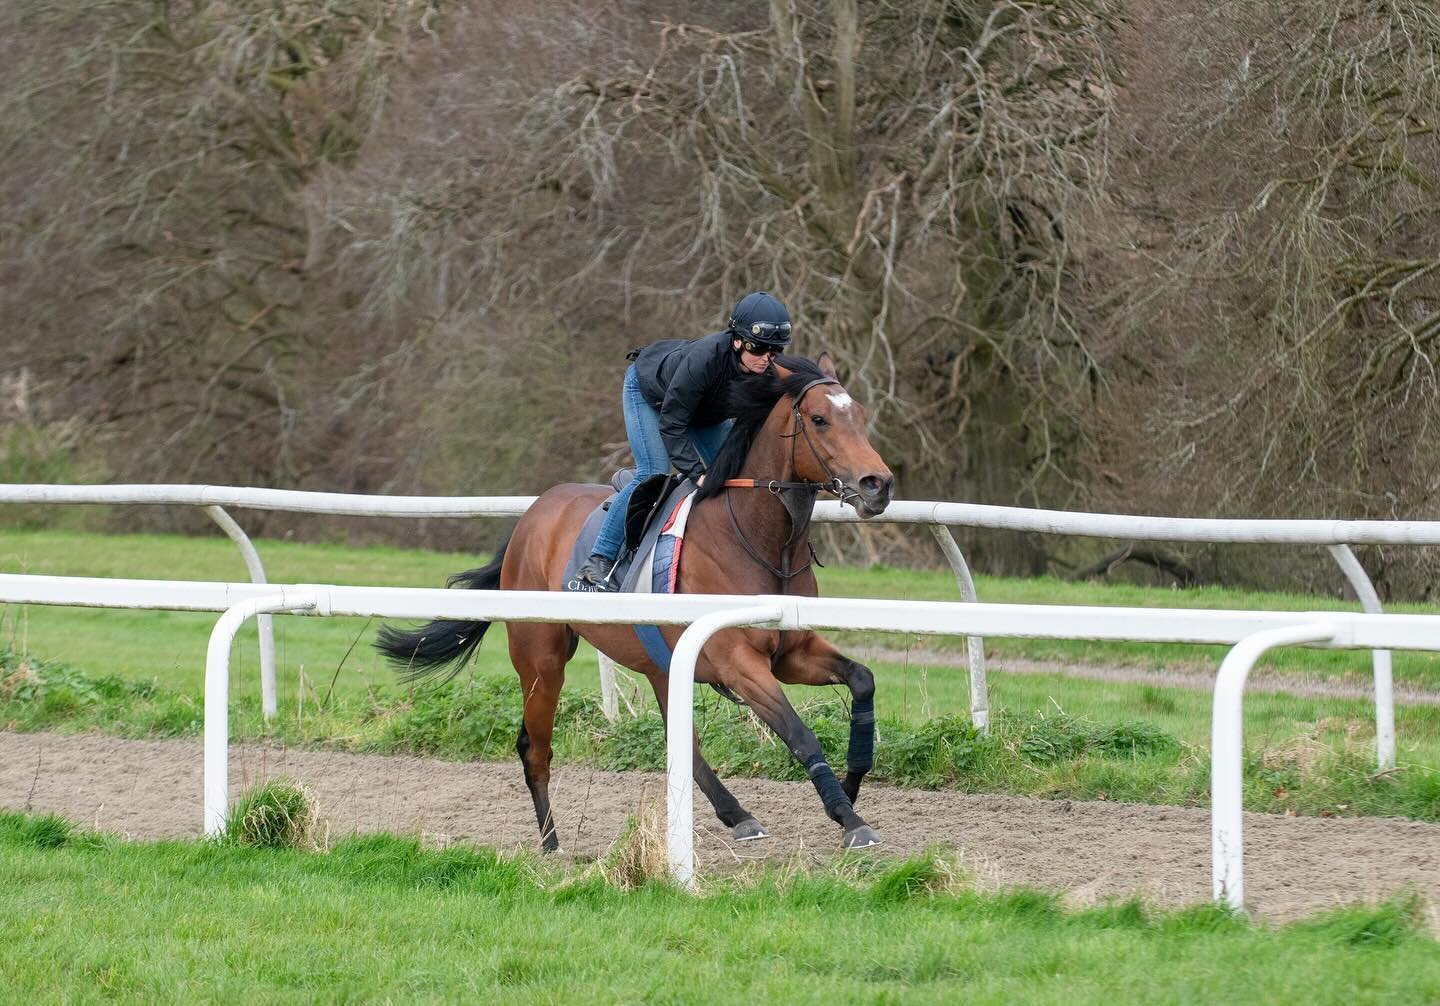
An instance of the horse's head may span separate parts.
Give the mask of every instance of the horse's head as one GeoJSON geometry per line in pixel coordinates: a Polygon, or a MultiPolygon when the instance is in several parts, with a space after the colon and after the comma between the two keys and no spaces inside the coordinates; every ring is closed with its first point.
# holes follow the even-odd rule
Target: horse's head
{"type": "MultiPolygon", "coordinates": [[[[838,379],[829,355],[822,353],[816,363],[824,377],[806,382],[793,396],[792,405],[796,423],[794,443],[791,452],[797,477],[829,486],[834,485],[844,501],[851,504],[863,519],[882,514],[892,498],[894,475],[868,441],[865,409],[850,396],[838,379]]],[[[773,369],[783,379],[793,375],[777,362],[773,369]]]]}

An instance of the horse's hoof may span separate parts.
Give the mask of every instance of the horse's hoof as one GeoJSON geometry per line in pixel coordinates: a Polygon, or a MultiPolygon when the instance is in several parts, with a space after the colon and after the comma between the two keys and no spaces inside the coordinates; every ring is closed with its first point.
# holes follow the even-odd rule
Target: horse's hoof
{"type": "Polygon", "coordinates": [[[732,835],[735,840],[743,842],[768,838],[769,834],[758,821],[753,818],[746,818],[732,827],[732,835]]]}
{"type": "Polygon", "coordinates": [[[844,834],[842,841],[842,849],[864,849],[882,844],[882,839],[871,827],[862,824],[844,834]]]}

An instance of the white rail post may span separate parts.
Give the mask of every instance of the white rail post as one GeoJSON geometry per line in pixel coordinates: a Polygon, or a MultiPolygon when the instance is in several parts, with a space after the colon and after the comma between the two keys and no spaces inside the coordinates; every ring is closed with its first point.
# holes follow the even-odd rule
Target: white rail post
{"type": "Polygon", "coordinates": [[[719,612],[697,618],[682,634],[672,655],[667,694],[666,762],[667,766],[666,834],[668,858],[672,880],[684,888],[693,888],[695,871],[693,805],[693,687],[696,662],[703,647],[712,635],[722,629],[780,622],[785,611],[777,604],[737,608],[731,611],[719,612]]]}
{"type": "Polygon", "coordinates": [[[277,611],[316,610],[319,606],[318,596],[312,592],[297,592],[292,589],[288,594],[284,592],[240,602],[226,610],[217,621],[209,640],[206,661],[203,714],[203,829],[206,837],[217,836],[223,828],[228,805],[228,736],[229,650],[235,636],[246,620],[260,613],[277,611]]]}
{"type": "Polygon", "coordinates": [[[609,722],[617,721],[619,715],[617,665],[605,654],[597,649],[597,660],[602,702],[602,713],[609,722]]]}
{"type": "MultiPolygon", "coordinates": [[[[277,712],[277,695],[274,640],[272,619],[269,614],[261,614],[257,619],[260,661],[262,706],[262,717],[267,721],[273,719],[277,712]]],[[[211,505],[203,507],[205,511],[238,547],[244,559],[252,583],[263,584],[268,582],[261,560],[251,540],[233,518],[220,506],[211,505]]]]}
{"type": "Polygon", "coordinates": [[[1244,908],[1243,875],[1243,691],[1249,673],[1257,659],[1269,649],[1280,646],[1333,640],[1337,632],[1335,625],[1313,622],[1255,632],[1238,642],[1224,658],[1217,676],[1213,701],[1211,750],[1212,764],[1212,867],[1213,897],[1239,912],[1244,908]]]}
{"type": "MultiPolygon", "coordinates": [[[[1390,650],[1372,650],[1372,662],[1375,694],[1376,750],[1377,767],[1381,771],[1394,768],[1396,763],[1392,661],[1390,650]]],[[[1327,547],[1354,589],[1364,611],[1377,614],[1382,613],[1382,606],[1372,582],[1348,545],[1336,544],[1327,547]]]]}
{"type": "MultiPolygon", "coordinates": [[[[983,637],[967,636],[972,725],[982,734],[988,734],[989,705],[983,637]]],[[[970,603],[978,603],[978,597],[968,565],[947,525],[932,522],[929,527],[953,569],[962,599],[970,603]]]]}

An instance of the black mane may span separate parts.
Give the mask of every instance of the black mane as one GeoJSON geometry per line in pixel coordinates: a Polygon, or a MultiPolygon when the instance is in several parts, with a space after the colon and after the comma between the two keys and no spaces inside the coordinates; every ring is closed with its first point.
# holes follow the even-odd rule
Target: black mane
{"type": "Polygon", "coordinates": [[[783,379],[771,370],[762,375],[754,375],[731,382],[728,405],[735,422],[706,474],[705,483],[698,489],[696,500],[702,500],[720,493],[728,479],[737,477],[758,433],[781,398],[786,395],[796,395],[807,383],[827,378],[814,361],[803,357],[777,356],[774,361],[791,373],[783,379]]]}

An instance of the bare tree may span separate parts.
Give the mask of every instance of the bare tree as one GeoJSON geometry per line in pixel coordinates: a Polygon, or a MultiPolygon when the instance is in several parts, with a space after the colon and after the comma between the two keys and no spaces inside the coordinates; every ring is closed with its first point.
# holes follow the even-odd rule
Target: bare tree
{"type": "MultiPolygon", "coordinates": [[[[1181,73],[1163,104],[1146,111],[1164,138],[1138,158],[1152,181],[1147,213],[1135,215],[1136,271],[1111,316],[1125,338],[1109,367],[1118,387],[1109,452],[1096,467],[1121,475],[1094,483],[1103,499],[1149,498],[1150,505],[1181,511],[1368,516],[1432,515],[1439,490],[1431,445],[1440,415],[1434,355],[1440,332],[1440,153],[1435,118],[1440,99],[1440,16],[1429,3],[1325,0],[1280,5],[1239,0],[1225,4],[1170,8],[1147,37],[1169,40],[1181,73]]],[[[1411,577],[1431,578],[1411,554],[1411,577]]]]}
{"type": "Polygon", "coordinates": [[[149,477],[295,480],[314,463],[300,431],[310,368],[334,360],[319,341],[306,281],[324,262],[299,191],[317,172],[352,160],[384,96],[384,66],[427,17],[427,8],[375,1],[341,9],[320,0],[186,4],[58,4],[25,0],[6,11],[10,62],[4,91],[7,149],[5,228],[16,254],[6,257],[12,282],[1,295],[24,361],[44,376],[40,395],[54,414],[81,417],[110,437],[113,465],[143,465],[149,477]]]}
{"type": "MultiPolygon", "coordinates": [[[[625,350],[656,338],[715,330],[744,290],[768,287],[792,306],[800,351],[836,350],[908,495],[1200,513],[1429,515],[1439,489],[1428,449],[1438,419],[1434,348],[1440,332],[1440,149],[1436,137],[1440,17],[1419,0],[1123,4],[1117,0],[629,0],[625,5],[515,0],[441,10],[403,0],[127,4],[18,0],[0,12],[0,306],[8,322],[0,394],[10,471],[68,470],[135,478],[224,479],[424,492],[533,490],[570,477],[600,478],[625,452],[616,392],[625,350]]],[[[1019,571],[1087,565],[1085,547],[983,536],[967,543],[980,566],[1019,571]]],[[[1434,581],[1425,564],[1373,551],[1362,558],[1401,592],[1434,581]]],[[[1190,551],[1180,558],[1208,576],[1256,578],[1259,556],[1239,570],[1190,551]]]]}
{"type": "Polygon", "coordinates": [[[723,323],[723,309],[747,288],[770,288],[787,300],[799,321],[801,348],[838,350],[914,490],[1009,498],[1071,476],[1080,429],[1074,418],[1100,378],[1071,301],[1081,278],[1077,219],[1098,200],[1106,175],[1105,131],[1115,88],[1105,43],[1119,10],[1107,3],[773,1],[763,13],[748,4],[713,5],[620,26],[580,6],[547,9],[534,46],[563,79],[546,87],[486,89],[493,108],[504,106],[518,124],[507,131],[469,105],[462,114],[497,146],[442,154],[444,169],[390,212],[382,243],[354,251],[383,266],[371,289],[414,292],[418,262],[449,285],[430,309],[500,313],[543,301],[563,325],[603,326],[605,345],[642,340],[635,327],[694,333],[723,323]]]}

